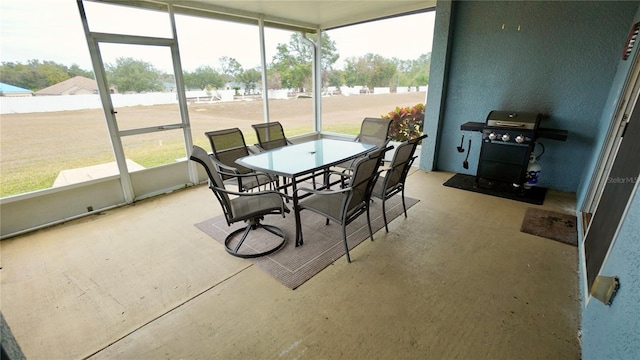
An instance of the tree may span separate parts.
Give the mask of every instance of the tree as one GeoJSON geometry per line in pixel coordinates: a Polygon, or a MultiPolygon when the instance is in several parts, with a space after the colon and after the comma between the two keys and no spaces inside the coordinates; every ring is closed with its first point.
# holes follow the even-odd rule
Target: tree
{"type": "Polygon", "coordinates": [[[340,70],[331,70],[327,72],[326,79],[323,76],[323,82],[330,86],[340,87],[341,86],[345,83],[344,80],[344,71],[340,70]]]}
{"type": "Polygon", "coordinates": [[[225,80],[223,75],[219,73],[209,66],[200,66],[193,72],[187,72],[183,73],[185,85],[188,88],[193,89],[195,88],[203,90],[207,88],[221,88],[224,86],[225,80]]]}
{"type": "Polygon", "coordinates": [[[88,78],[94,79],[94,74],[92,71],[88,71],[80,68],[77,64],[72,64],[72,65],[69,69],[68,73],[70,77],[81,76],[88,78]]]}
{"type": "Polygon", "coordinates": [[[244,85],[245,90],[254,90],[261,81],[261,70],[258,68],[253,68],[242,72],[237,78],[238,81],[244,85]]]}
{"type": "Polygon", "coordinates": [[[78,65],[74,64],[69,69],[67,66],[50,61],[43,61],[32,59],[27,62],[27,64],[8,62],[3,62],[0,68],[0,81],[16,86],[36,91],[46,87],[50,86],[78,75],[93,78],[93,72],[80,69],[78,65]]]}
{"type": "MultiPolygon", "coordinates": [[[[279,74],[281,80],[280,86],[286,88],[296,88],[301,89],[310,87],[311,83],[313,55],[313,47],[304,39],[302,33],[292,33],[288,44],[277,44],[277,52],[272,59],[271,68],[279,74]]],[[[332,41],[327,33],[322,33],[320,40],[323,47],[322,52],[321,66],[323,70],[323,78],[328,74],[324,73],[332,67],[339,57],[335,47],[335,42],[332,41]]],[[[317,34],[309,34],[308,38],[312,41],[317,43],[317,34]]]]}
{"type": "Polygon", "coordinates": [[[231,58],[226,56],[219,57],[219,62],[221,66],[222,73],[225,77],[225,81],[228,82],[236,80],[237,76],[238,76],[244,71],[241,65],[235,58],[231,58]]]}
{"type": "Polygon", "coordinates": [[[392,59],[387,59],[380,55],[369,53],[359,58],[351,58],[347,59],[345,67],[345,81],[349,86],[358,85],[363,85],[369,87],[385,87],[397,84],[398,80],[397,67],[396,63],[392,59]]]}
{"type": "Polygon", "coordinates": [[[163,88],[160,78],[160,74],[150,63],[128,57],[118,57],[115,64],[106,64],[105,68],[110,85],[114,85],[120,93],[134,92],[139,93],[149,91],[161,91],[163,88]]]}
{"type": "Polygon", "coordinates": [[[55,84],[61,82],[70,78],[70,76],[64,67],[62,67],[57,64],[53,62],[45,61],[38,68],[38,73],[43,77],[47,84],[55,84]]]}

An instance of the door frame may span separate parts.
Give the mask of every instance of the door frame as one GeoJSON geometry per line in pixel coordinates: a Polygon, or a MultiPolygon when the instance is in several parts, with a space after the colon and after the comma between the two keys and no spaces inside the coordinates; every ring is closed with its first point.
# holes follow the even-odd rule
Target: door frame
{"type": "MultiPolygon", "coordinates": [[[[585,308],[589,303],[591,298],[589,285],[586,247],[587,241],[596,241],[593,239],[589,240],[590,231],[604,192],[607,185],[610,181],[611,172],[618,156],[624,138],[625,132],[634,118],[634,123],[640,121],[634,112],[640,112],[640,107],[636,106],[640,97],[640,58],[636,53],[633,58],[633,63],[629,69],[623,90],[618,100],[618,105],[603,146],[584,201],[581,209],[582,219],[582,230],[583,240],[580,247],[580,255],[582,259],[583,284],[585,303],[585,308]]],[[[626,202],[619,206],[624,206],[620,219],[613,220],[618,222],[598,271],[598,276],[606,264],[630,205],[630,199],[637,193],[639,186],[637,180],[626,202]]]]}
{"type": "MultiPolygon", "coordinates": [[[[633,58],[633,64],[630,69],[622,93],[618,100],[618,105],[616,111],[609,128],[608,133],[594,172],[582,207],[580,211],[584,214],[594,214],[601,197],[608,178],[622,139],[622,135],[626,127],[635,104],[635,99],[640,91],[640,57],[636,54],[633,58]]],[[[583,226],[583,236],[587,233],[591,218],[587,219],[587,226],[583,226]]]]}
{"type": "MultiPolygon", "coordinates": [[[[136,197],[130,174],[127,167],[123,144],[121,138],[125,136],[178,129],[182,128],[186,154],[190,153],[193,143],[187,105],[184,83],[177,39],[177,33],[173,8],[172,4],[167,4],[167,11],[170,21],[172,38],[163,38],[107,33],[90,32],[86,14],[84,9],[83,0],[77,2],[89,50],[100,97],[119,173],[123,193],[126,203],[132,203],[136,197]],[[180,112],[180,123],[121,131],[118,126],[115,109],[111,99],[111,95],[102,57],[99,46],[100,43],[135,45],[162,46],[168,47],[171,52],[178,104],[180,112]]],[[[190,181],[194,184],[198,183],[198,173],[194,164],[188,161],[189,175],[190,181]]]]}

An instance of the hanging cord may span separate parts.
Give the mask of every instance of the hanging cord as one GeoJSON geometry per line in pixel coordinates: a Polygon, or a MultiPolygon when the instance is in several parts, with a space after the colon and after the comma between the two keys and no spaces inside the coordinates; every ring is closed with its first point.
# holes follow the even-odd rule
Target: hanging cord
{"type": "MultiPolygon", "coordinates": [[[[534,154],[536,161],[537,161],[541,158],[545,151],[545,149],[544,144],[537,141],[534,143],[537,144],[541,146],[542,148],[542,152],[538,155],[537,156],[534,154]]],[[[532,152],[535,152],[535,147],[534,145],[534,151],[532,152]]]]}

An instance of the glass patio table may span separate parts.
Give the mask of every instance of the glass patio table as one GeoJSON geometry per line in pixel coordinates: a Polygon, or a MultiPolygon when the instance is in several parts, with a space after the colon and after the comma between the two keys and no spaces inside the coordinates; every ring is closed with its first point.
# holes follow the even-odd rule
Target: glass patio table
{"type": "MultiPolygon", "coordinates": [[[[330,139],[320,139],[307,142],[286,146],[237,159],[237,163],[248,168],[266,173],[284,177],[291,180],[285,187],[291,186],[293,195],[296,191],[298,183],[305,181],[315,176],[314,173],[327,170],[333,166],[358,157],[365,154],[374,149],[375,145],[351,141],[330,139]]],[[[292,196],[296,224],[300,224],[297,208],[298,196],[292,196]]],[[[302,245],[299,229],[296,229],[296,246],[302,245]]]]}

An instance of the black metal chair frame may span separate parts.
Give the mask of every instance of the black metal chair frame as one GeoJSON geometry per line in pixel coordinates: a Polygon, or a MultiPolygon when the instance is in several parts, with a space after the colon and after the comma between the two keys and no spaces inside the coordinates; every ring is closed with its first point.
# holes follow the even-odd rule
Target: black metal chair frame
{"type": "Polygon", "coordinates": [[[373,144],[381,148],[386,147],[391,139],[388,134],[392,119],[372,118],[368,117],[362,120],[360,131],[354,141],[373,144]],[[371,128],[376,131],[371,132],[371,128]]]}
{"type": "Polygon", "coordinates": [[[273,149],[294,144],[284,135],[284,130],[281,123],[277,121],[272,122],[256,124],[251,125],[255,131],[258,142],[259,143],[254,145],[259,148],[261,151],[273,149]],[[275,134],[275,138],[271,137],[275,134]]]}
{"type": "Polygon", "coordinates": [[[242,133],[239,128],[229,128],[220,130],[205,132],[205,134],[209,140],[213,152],[210,156],[216,166],[217,171],[222,177],[223,181],[231,180],[237,182],[238,190],[243,191],[249,191],[262,186],[266,189],[268,185],[274,190],[273,183],[277,188],[279,185],[278,178],[271,175],[243,167],[234,161],[240,158],[254,153],[247,147],[242,133]],[[236,146],[228,147],[223,146],[225,141],[227,136],[237,143],[236,146]]]}
{"type": "MultiPolygon", "coordinates": [[[[272,122],[256,124],[251,125],[255,131],[258,142],[259,143],[254,145],[261,151],[266,151],[294,144],[285,135],[283,127],[281,123],[277,121],[272,122]],[[275,135],[275,138],[271,139],[270,135],[275,135]]],[[[287,196],[288,194],[286,177],[282,177],[283,190],[287,196]]],[[[314,172],[311,177],[311,179],[314,189],[317,188],[315,178],[319,175],[314,172]]]]}
{"type": "MultiPolygon", "coordinates": [[[[353,165],[350,185],[339,190],[318,190],[307,188],[299,188],[293,193],[294,197],[305,198],[299,202],[295,212],[307,209],[326,217],[327,226],[330,220],[341,225],[347,261],[351,262],[345,227],[365,212],[367,217],[367,223],[370,237],[373,242],[373,232],[371,226],[369,206],[373,186],[380,173],[378,169],[388,148],[384,148],[370,153],[366,156],[358,159],[353,165]],[[313,206],[313,202],[324,196],[333,196],[337,198],[334,206],[338,206],[339,214],[332,213],[326,206],[332,201],[320,202],[320,206],[313,206]],[[306,194],[298,194],[303,191],[306,194]],[[336,201],[340,200],[340,205],[336,201]]],[[[302,245],[302,226],[300,222],[300,216],[296,216],[296,231],[300,234],[299,241],[302,245]]]]}
{"type": "Polygon", "coordinates": [[[382,209],[386,232],[389,232],[385,206],[386,200],[394,196],[399,193],[401,193],[405,219],[407,216],[407,212],[405,198],[405,182],[412,165],[417,156],[413,156],[417,146],[421,141],[429,135],[424,134],[419,137],[403,142],[397,147],[393,157],[389,166],[381,169],[381,173],[373,187],[372,196],[382,200],[382,209]]]}
{"type": "MultiPolygon", "coordinates": [[[[387,147],[390,141],[388,133],[391,125],[392,119],[373,118],[367,117],[362,121],[359,133],[353,141],[367,143],[377,146],[380,149],[387,147]]],[[[344,169],[337,171],[345,173],[342,175],[348,175],[349,170],[358,158],[338,164],[334,167],[344,169]]],[[[324,182],[329,186],[333,185],[336,183],[331,183],[329,177],[331,173],[325,173],[325,177],[324,182]]],[[[342,185],[344,186],[344,181],[342,185]]]]}
{"type": "Polygon", "coordinates": [[[275,226],[261,223],[265,215],[275,214],[284,216],[290,211],[284,202],[283,195],[276,191],[271,190],[256,192],[238,192],[225,189],[223,180],[216,170],[213,161],[204,149],[194,145],[189,159],[203,166],[209,178],[209,187],[215,195],[221,206],[228,226],[243,220],[247,225],[230,233],[225,239],[225,248],[228,253],[234,256],[244,258],[253,258],[268,255],[277,251],[284,247],[286,242],[286,233],[281,229],[275,226]],[[264,251],[258,252],[241,253],[240,250],[250,232],[261,228],[283,239],[276,244],[276,245],[264,251]],[[242,236],[236,245],[232,248],[230,244],[241,232],[242,236]],[[235,197],[230,199],[230,195],[235,197]]]}

